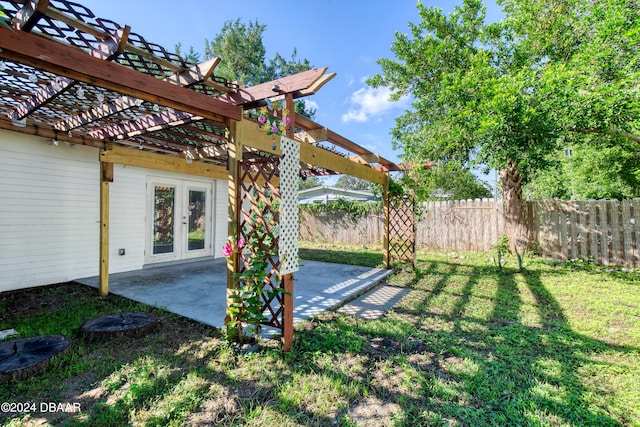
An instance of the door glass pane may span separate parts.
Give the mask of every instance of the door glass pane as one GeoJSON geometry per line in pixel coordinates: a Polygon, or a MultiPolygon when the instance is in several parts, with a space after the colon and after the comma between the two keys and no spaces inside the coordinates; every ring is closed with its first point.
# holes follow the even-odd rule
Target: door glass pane
{"type": "Polygon", "coordinates": [[[154,213],[153,246],[153,254],[171,253],[174,252],[174,212],[175,188],[167,186],[155,186],[154,191],[154,213]]]}
{"type": "Polygon", "coordinates": [[[206,220],[205,203],[206,193],[205,191],[189,190],[188,211],[188,250],[200,250],[205,248],[205,232],[206,220]]]}

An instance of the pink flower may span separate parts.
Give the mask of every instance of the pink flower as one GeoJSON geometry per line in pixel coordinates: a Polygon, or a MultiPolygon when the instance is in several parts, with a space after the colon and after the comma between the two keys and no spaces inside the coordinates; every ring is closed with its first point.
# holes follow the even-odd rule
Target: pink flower
{"type": "Polygon", "coordinates": [[[274,133],[278,133],[278,127],[276,126],[272,126],[271,132],[274,133]]]}
{"type": "Polygon", "coordinates": [[[265,124],[266,122],[266,117],[261,115],[261,116],[258,117],[258,122],[261,124],[265,124]]]}
{"type": "Polygon", "coordinates": [[[288,115],[285,119],[285,123],[288,127],[291,123],[291,119],[288,115]]]}
{"type": "Polygon", "coordinates": [[[226,258],[230,257],[233,253],[233,249],[231,243],[229,242],[227,242],[224,248],[222,253],[225,258],[226,258]]]}
{"type": "Polygon", "coordinates": [[[242,249],[244,247],[245,243],[244,239],[241,236],[240,239],[238,241],[237,246],[238,250],[242,249]]]}

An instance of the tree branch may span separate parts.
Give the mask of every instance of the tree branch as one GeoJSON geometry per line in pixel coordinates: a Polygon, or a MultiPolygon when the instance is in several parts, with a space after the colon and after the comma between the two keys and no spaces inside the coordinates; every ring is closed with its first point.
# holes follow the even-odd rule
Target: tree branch
{"type": "Polygon", "coordinates": [[[618,131],[608,130],[589,129],[575,128],[571,128],[567,129],[571,132],[582,133],[598,134],[602,134],[612,136],[617,136],[624,137],[631,140],[635,142],[640,142],[640,135],[633,134],[631,133],[618,131]]]}

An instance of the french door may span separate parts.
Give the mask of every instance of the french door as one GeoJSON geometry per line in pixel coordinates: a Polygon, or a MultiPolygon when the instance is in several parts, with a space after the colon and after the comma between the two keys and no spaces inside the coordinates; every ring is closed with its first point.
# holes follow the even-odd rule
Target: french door
{"type": "Polygon", "coordinates": [[[147,184],[147,239],[145,254],[145,263],[151,263],[173,261],[210,255],[212,254],[211,244],[212,234],[211,202],[212,188],[210,183],[182,180],[172,180],[160,178],[149,178],[147,184]]]}

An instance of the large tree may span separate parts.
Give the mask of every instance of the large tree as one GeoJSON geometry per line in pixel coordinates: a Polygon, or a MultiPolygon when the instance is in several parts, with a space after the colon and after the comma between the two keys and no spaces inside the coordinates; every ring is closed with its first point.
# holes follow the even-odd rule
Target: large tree
{"type": "Polygon", "coordinates": [[[341,175],[337,180],[334,187],[353,190],[372,190],[372,183],[368,181],[354,176],[346,175],[341,175]]]}
{"type": "MultiPolygon", "coordinates": [[[[267,27],[257,21],[246,24],[239,19],[233,21],[226,21],[221,30],[212,41],[205,40],[204,57],[208,59],[219,56],[222,60],[216,70],[216,74],[243,85],[250,86],[269,81],[308,70],[314,68],[308,59],[299,59],[295,47],[288,60],[277,52],[271,59],[266,59],[266,51],[263,41],[263,34],[267,27]]],[[[309,118],[314,118],[316,111],[312,106],[302,101],[295,101],[295,112],[309,118]]]]}
{"type": "Polygon", "coordinates": [[[570,134],[563,138],[565,147],[548,155],[552,167],[534,172],[532,179],[523,187],[523,195],[529,200],[541,200],[555,198],[567,200],[615,199],[636,198],[640,196],[640,165],[637,160],[640,153],[640,146],[634,141],[623,138],[616,139],[599,135],[586,136],[582,134],[570,134]]]}
{"type": "Polygon", "coordinates": [[[206,59],[217,57],[223,59],[216,70],[216,74],[233,81],[248,85],[254,85],[264,81],[265,55],[266,51],[262,39],[263,34],[267,25],[260,24],[257,20],[246,25],[239,18],[234,21],[226,21],[218,35],[211,42],[206,38],[204,54],[206,59]]]}
{"type": "Polygon", "coordinates": [[[457,164],[451,163],[444,165],[437,165],[425,170],[411,171],[411,177],[415,183],[415,193],[419,201],[456,200],[476,199],[493,197],[489,184],[480,181],[469,169],[461,167],[457,164]]]}
{"type": "Polygon", "coordinates": [[[419,24],[409,23],[410,34],[397,33],[392,49],[397,59],[379,59],[383,71],[368,81],[373,87],[387,86],[393,89],[395,98],[408,94],[413,96],[412,108],[397,119],[392,133],[395,146],[403,150],[406,160],[430,160],[466,164],[473,158],[476,163],[499,170],[508,233],[513,242],[526,239],[520,226],[522,187],[538,171],[549,167],[549,154],[559,148],[559,136],[568,133],[597,133],[614,137],[638,138],[638,9],[628,0],[613,0],[598,2],[575,0],[503,0],[505,18],[501,23],[485,24],[485,10],[480,0],[466,0],[447,16],[439,9],[418,4],[419,24]]]}

